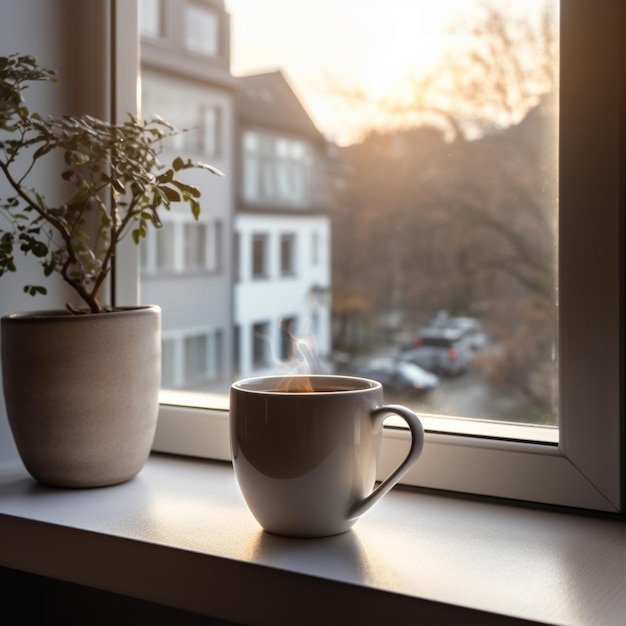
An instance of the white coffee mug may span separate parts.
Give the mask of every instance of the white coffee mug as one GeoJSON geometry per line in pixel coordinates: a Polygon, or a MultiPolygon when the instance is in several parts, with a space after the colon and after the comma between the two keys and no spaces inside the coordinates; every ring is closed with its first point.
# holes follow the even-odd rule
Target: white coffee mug
{"type": "Polygon", "coordinates": [[[246,503],[261,527],[274,534],[302,537],[332,536],[349,530],[358,518],[389,491],[419,457],[424,444],[424,430],[418,417],[408,408],[398,405],[384,405],[382,385],[376,381],[346,376],[323,375],[309,376],[298,375],[253,378],[233,383],[230,393],[230,432],[235,474],[246,503]],[[391,475],[374,488],[382,439],[383,420],[392,413],[402,417],[409,426],[412,440],[408,455],[391,475]]]}

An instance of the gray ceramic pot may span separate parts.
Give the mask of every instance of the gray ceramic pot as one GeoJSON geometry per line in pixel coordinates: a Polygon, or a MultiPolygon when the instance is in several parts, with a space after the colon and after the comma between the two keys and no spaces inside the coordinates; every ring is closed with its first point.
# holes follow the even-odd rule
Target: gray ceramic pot
{"type": "Polygon", "coordinates": [[[63,311],[44,311],[10,315],[2,318],[2,358],[3,386],[9,423],[23,463],[32,476],[42,483],[63,487],[97,487],[115,484],[129,480],[141,470],[150,452],[157,421],[161,358],[161,311],[157,305],[122,309],[102,314],[70,315],[63,311]]]}

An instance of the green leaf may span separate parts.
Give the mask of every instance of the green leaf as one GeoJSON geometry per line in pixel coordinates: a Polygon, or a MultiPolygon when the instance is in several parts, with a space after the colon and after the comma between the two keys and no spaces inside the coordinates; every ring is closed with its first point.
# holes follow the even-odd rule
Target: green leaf
{"type": "Polygon", "coordinates": [[[193,215],[196,220],[198,220],[200,215],[201,209],[200,204],[194,199],[190,199],[191,210],[193,215]]]}
{"type": "Polygon", "coordinates": [[[31,235],[22,233],[19,237],[21,242],[20,249],[24,252],[28,253],[29,252],[38,258],[42,258],[48,255],[48,246],[44,243],[39,241],[31,235]]]}
{"type": "Polygon", "coordinates": [[[140,226],[132,231],[132,237],[135,244],[139,244],[142,238],[146,238],[147,234],[146,227],[142,224],[140,224],[140,226]]]}
{"type": "Polygon", "coordinates": [[[169,169],[157,177],[158,182],[161,183],[168,183],[173,180],[174,172],[172,169],[169,169]]]}
{"type": "Polygon", "coordinates": [[[182,191],[194,198],[198,198],[201,197],[201,192],[199,188],[193,185],[189,185],[176,180],[171,182],[182,191]]]}
{"type": "Polygon", "coordinates": [[[158,188],[163,192],[169,202],[180,202],[181,198],[180,194],[175,190],[170,187],[164,186],[158,188]]]}
{"type": "Polygon", "coordinates": [[[68,165],[84,165],[90,161],[89,155],[78,151],[68,150],[65,153],[65,160],[68,165]]]}
{"type": "Polygon", "coordinates": [[[45,144],[39,148],[34,154],[33,156],[33,160],[36,160],[40,158],[52,150],[53,146],[49,144],[45,144]]]}
{"type": "Polygon", "coordinates": [[[34,296],[38,294],[46,295],[47,293],[47,289],[41,286],[27,285],[23,287],[24,293],[28,293],[29,295],[34,296]]]}
{"type": "Polygon", "coordinates": [[[119,193],[123,194],[125,191],[125,189],[123,185],[117,178],[113,177],[111,181],[111,184],[115,190],[119,193]]]}

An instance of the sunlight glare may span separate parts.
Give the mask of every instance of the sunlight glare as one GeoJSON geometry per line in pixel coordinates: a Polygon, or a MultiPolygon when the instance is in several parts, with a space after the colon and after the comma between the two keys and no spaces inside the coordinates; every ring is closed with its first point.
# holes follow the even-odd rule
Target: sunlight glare
{"type": "MultiPolygon", "coordinates": [[[[296,0],[226,0],[225,5],[231,16],[231,70],[235,76],[281,70],[322,133],[341,144],[353,140],[372,118],[374,100],[402,100],[407,94],[409,77],[420,77],[436,68],[443,55],[458,45],[458,35],[452,35],[451,26],[473,14],[482,4],[476,0],[296,0]],[[361,93],[366,99],[355,100],[355,106],[347,107],[332,95],[339,87],[346,92],[361,93]]],[[[511,4],[510,11],[535,13],[544,0],[526,0],[511,4]]]]}

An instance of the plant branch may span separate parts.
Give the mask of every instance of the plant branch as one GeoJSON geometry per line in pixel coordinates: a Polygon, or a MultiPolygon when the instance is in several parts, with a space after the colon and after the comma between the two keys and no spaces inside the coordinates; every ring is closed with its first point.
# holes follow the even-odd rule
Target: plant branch
{"type": "MultiPolygon", "coordinates": [[[[16,195],[0,201],[0,210],[7,218],[12,230],[0,230],[0,275],[8,271],[16,271],[12,246],[19,241],[22,252],[31,253],[40,259],[46,276],[56,271],[72,287],[93,313],[105,310],[98,300],[98,293],[110,271],[117,244],[130,232],[136,244],[146,236],[150,224],[158,228],[161,224],[157,210],[162,207],[168,211],[172,203],[187,202],[194,217],[198,219],[200,190],[179,180],[176,172],[193,168],[204,169],[213,174],[222,175],[218,170],[205,164],[176,157],[170,168],[161,174],[162,166],[158,159],[162,140],[179,132],[159,117],[146,122],[131,115],[125,123],[117,125],[86,115],[43,118],[27,109],[21,93],[31,81],[54,81],[54,72],[40,68],[35,57],[12,55],[0,59],[0,147],[0,171],[16,195]],[[66,202],[53,206],[48,205],[43,194],[26,186],[28,178],[50,153],[62,154],[67,167],[61,174],[62,179],[74,185],[74,191],[66,202]],[[25,171],[16,177],[13,166],[21,154],[29,155],[31,160],[25,171]],[[92,224],[96,231],[95,241],[90,235],[92,224]],[[103,194],[109,190],[108,204],[103,200],[103,194]],[[128,203],[118,201],[122,197],[129,197],[128,203]]],[[[25,290],[32,294],[46,292],[42,287],[27,286],[25,290]]]]}

